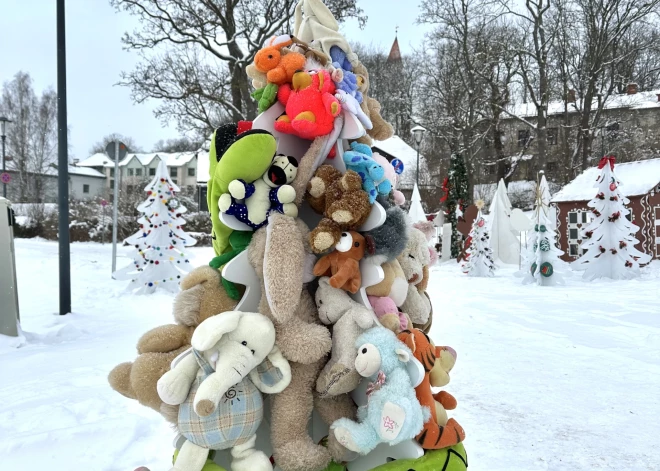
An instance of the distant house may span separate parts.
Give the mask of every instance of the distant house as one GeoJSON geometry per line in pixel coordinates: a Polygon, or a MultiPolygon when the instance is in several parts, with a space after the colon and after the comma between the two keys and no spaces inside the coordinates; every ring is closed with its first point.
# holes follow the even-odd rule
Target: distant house
{"type": "MultiPolygon", "coordinates": [[[[197,181],[197,168],[198,152],[160,153],[136,154],[128,154],[119,164],[119,181],[129,188],[155,176],[156,170],[160,161],[165,161],[172,181],[180,187],[182,191],[195,192],[197,181]]],[[[105,187],[108,193],[112,194],[115,184],[115,164],[105,153],[98,153],[77,164],[78,167],[92,169],[103,174],[106,179],[105,187]]]]}
{"type": "MultiPolygon", "coordinates": [[[[27,189],[24,193],[23,201],[21,201],[19,186],[19,173],[11,168],[7,170],[13,181],[7,185],[7,196],[12,202],[21,203],[36,202],[36,193],[40,194],[39,202],[48,203],[56,203],[58,194],[58,170],[55,165],[51,165],[45,171],[40,173],[28,172],[28,178],[27,189]]],[[[105,175],[91,168],[81,168],[70,165],[68,169],[69,181],[69,198],[79,200],[93,198],[101,195],[105,186],[105,175]]]]}
{"type": "MultiPolygon", "coordinates": [[[[635,248],[650,255],[655,259],[660,259],[660,158],[641,161],[617,164],[614,171],[621,182],[620,191],[631,201],[627,206],[631,213],[629,217],[641,230],[635,235],[640,242],[635,248]]],[[[597,189],[594,185],[600,172],[598,168],[594,167],[587,170],[577,177],[554,196],[551,201],[556,206],[557,222],[560,247],[565,253],[563,260],[572,261],[580,257],[583,252],[580,246],[582,242],[582,234],[586,226],[593,218],[591,210],[587,205],[596,195],[597,189]]]]}

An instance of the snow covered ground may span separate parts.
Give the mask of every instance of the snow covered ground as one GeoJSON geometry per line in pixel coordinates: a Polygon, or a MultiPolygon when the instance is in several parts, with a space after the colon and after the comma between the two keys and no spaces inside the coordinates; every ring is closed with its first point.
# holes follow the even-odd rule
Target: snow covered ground
{"type": "MultiPolygon", "coordinates": [[[[597,470],[660,470],[658,441],[660,408],[660,263],[645,269],[642,280],[584,283],[577,274],[568,277],[566,287],[522,286],[512,267],[499,270],[495,279],[467,278],[454,262],[434,269],[430,289],[434,306],[433,337],[437,343],[450,345],[458,351],[458,361],[448,389],[459,399],[459,407],[453,414],[466,430],[470,469],[478,471],[597,470]]],[[[125,284],[110,279],[110,245],[72,244],[73,315],[62,317],[55,315],[58,306],[57,243],[35,240],[16,240],[18,278],[24,339],[19,349],[16,340],[0,337],[0,469],[9,471],[132,470],[139,465],[148,465],[155,471],[169,469],[173,433],[159,415],[110,390],[105,377],[115,364],[135,358],[135,340],[148,329],[170,321],[172,295],[160,293],[147,297],[122,294],[125,284]]],[[[196,266],[207,262],[212,255],[210,248],[191,249],[191,260],[196,266]]],[[[129,260],[121,257],[118,266],[129,260]]]]}

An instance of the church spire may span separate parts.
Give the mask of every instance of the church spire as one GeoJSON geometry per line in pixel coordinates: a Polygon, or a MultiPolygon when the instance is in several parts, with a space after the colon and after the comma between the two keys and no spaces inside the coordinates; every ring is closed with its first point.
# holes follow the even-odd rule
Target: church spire
{"type": "Polygon", "coordinates": [[[395,39],[390,51],[387,61],[388,63],[391,62],[397,62],[401,61],[401,54],[398,41],[398,31],[399,27],[397,26],[395,30],[395,39]]]}

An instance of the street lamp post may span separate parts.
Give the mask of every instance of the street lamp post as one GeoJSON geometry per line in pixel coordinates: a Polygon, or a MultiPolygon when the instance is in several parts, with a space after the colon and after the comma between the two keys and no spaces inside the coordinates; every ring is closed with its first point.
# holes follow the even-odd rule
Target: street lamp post
{"type": "Polygon", "coordinates": [[[424,134],[427,130],[421,126],[417,125],[411,129],[411,133],[413,137],[416,144],[417,154],[416,180],[417,185],[419,188],[419,165],[420,151],[419,153],[421,143],[424,137],[424,134]]]}
{"type": "MultiPolygon", "coordinates": [[[[4,116],[0,116],[0,137],[2,141],[2,173],[5,173],[6,168],[5,159],[6,158],[5,153],[6,131],[6,124],[13,122],[4,116]]],[[[6,184],[3,180],[3,197],[6,198],[7,193],[6,184]]]]}

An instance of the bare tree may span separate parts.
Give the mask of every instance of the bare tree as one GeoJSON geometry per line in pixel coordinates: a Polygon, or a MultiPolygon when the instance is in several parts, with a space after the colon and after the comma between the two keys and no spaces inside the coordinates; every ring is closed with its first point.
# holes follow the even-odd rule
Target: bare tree
{"type": "Polygon", "coordinates": [[[134,138],[117,133],[112,133],[105,136],[99,141],[93,145],[90,149],[90,154],[101,153],[105,153],[105,149],[110,143],[118,140],[123,143],[128,147],[129,152],[136,153],[144,152],[143,151],[142,147],[137,144],[134,138]]]}
{"type": "Polygon", "coordinates": [[[203,144],[203,140],[193,140],[186,137],[179,137],[181,138],[176,138],[164,140],[160,140],[155,143],[153,147],[153,152],[166,152],[170,153],[179,152],[193,152],[199,150],[203,144]]]}
{"type": "MultiPolygon", "coordinates": [[[[297,0],[227,0],[223,2],[212,0],[109,0],[112,6],[137,17],[141,24],[141,29],[125,34],[122,40],[126,49],[138,51],[143,60],[134,71],[122,73],[120,84],[131,87],[135,102],[142,102],[152,97],[164,101],[155,113],[163,120],[175,119],[181,131],[197,130],[203,136],[229,116],[234,121],[254,118],[257,111],[256,103],[250,98],[251,88],[245,69],[269,37],[289,31],[297,0]]],[[[355,16],[363,25],[366,19],[355,0],[326,0],[326,4],[339,21],[355,16]]]]}

